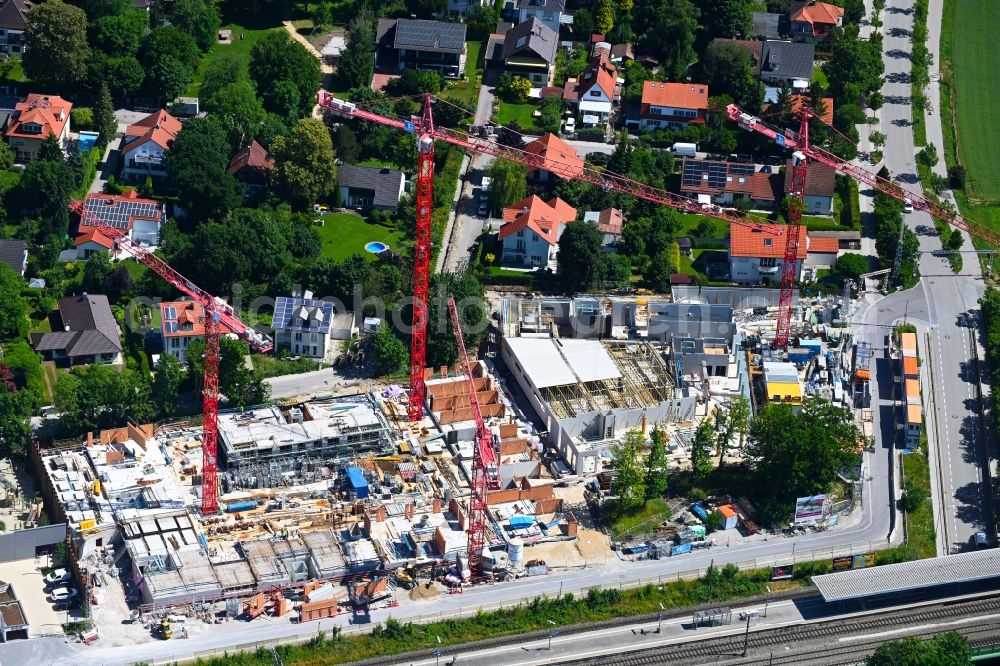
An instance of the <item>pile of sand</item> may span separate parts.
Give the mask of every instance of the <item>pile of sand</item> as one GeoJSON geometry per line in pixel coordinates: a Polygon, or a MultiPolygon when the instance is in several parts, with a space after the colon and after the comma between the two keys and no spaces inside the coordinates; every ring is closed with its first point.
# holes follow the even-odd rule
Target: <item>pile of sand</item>
{"type": "Polygon", "coordinates": [[[610,547],[608,536],[594,529],[579,528],[577,534],[576,547],[586,560],[590,561],[594,561],[602,559],[606,557],[614,557],[614,552],[610,547]]]}
{"type": "Polygon", "coordinates": [[[409,598],[414,601],[428,600],[435,598],[441,594],[441,590],[433,583],[421,583],[409,591],[409,598]]]}

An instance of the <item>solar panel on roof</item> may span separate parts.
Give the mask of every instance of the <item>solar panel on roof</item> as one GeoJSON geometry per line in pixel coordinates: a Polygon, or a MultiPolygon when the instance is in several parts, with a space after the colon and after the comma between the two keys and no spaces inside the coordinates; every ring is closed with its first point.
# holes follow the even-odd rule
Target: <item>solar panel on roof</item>
{"type": "Polygon", "coordinates": [[[127,229],[130,220],[142,219],[159,220],[161,212],[159,204],[130,200],[121,200],[113,201],[100,198],[87,199],[85,205],[87,212],[109,226],[120,229],[127,229]]]}

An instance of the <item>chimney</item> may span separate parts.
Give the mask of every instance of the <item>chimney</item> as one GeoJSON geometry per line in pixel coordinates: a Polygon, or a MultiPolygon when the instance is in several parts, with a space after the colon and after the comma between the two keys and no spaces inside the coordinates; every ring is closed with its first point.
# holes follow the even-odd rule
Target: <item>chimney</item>
{"type": "Polygon", "coordinates": [[[88,432],[87,435],[87,447],[89,447],[93,445],[93,432],[88,432]]]}
{"type": "Polygon", "coordinates": [[[379,522],[384,522],[386,518],[386,513],[384,505],[380,505],[376,512],[376,520],[379,522]]]}
{"type": "Polygon", "coordinates": [[[441,513],[442,505],[441,499],[437,498],[433,498],[432,509],[433,513],[437,514],[441,513]]]}
{"type": "Polygon", "coordinates": [[[415,514],[415,504],[411,501],[406,505],[405,510],[405,517],[408,519],[412,519],[415,514]]]}

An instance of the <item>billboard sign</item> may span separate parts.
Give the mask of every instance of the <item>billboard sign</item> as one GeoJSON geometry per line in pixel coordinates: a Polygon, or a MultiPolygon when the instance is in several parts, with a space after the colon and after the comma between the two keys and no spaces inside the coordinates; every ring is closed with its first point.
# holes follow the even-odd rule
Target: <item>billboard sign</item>
{"type": "Polygon", "coordinates": [[[868,553],[857,554],[853,556],[852,569],[869,568],[875,565],[875,552],[866,552],[868,553]]]}
{"type": "Polygon", "coordinates": [[[776,566],[772,567],[771,575],[770,579],[773,581],[782,580],[787,580],[792,578],[794,573],[794,565],[785,565],[783,566],[776,566]]]}
{"type": "Polygon", "coordinates": [[[836,557],[832,559],[832,568],[833,572],[837,572],[850,570],[854,562],[854,558],[851,556],[844,556],[840,557],[836,557]]]}
{"type": "Polygon", "coordinates": [[[822,518],[824,506],[826,501],[825,495],[814,495],[816,496],[796,498],[794,521],[795,524],[814,522],[822,518]]]}

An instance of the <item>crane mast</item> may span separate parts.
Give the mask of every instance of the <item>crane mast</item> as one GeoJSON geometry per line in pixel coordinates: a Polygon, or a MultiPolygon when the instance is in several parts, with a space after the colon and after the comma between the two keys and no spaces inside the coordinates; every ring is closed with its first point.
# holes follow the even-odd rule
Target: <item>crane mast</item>
{"type": "Polygon", "coordinates": [[[465,346],[456,303],[453,297],[449,297],[448,305],[460,362],[468,384],[469,399],[476,426],[476,442],[474,447],[468,533],[468,551],[470,569],[477,572],[482,571],[482,552],[484,547],[488,498],[488,491],[499,489],[499,475],[497,467],[497,458],[493,443],[493,438],[483,419],[471,366],[465,346]]]}
{"type": "MultiPolygon", "coordinates": [[[[422,418],[425,391],[424,374],[426,359],[426,342],[427,330],[433,199],[434,148],[434,127],[429,93],[426,97],[422,117],[419,124],[416,195],[416,225],[413,273],[413,308],[410,363],[410,386],[408,408],[408,416],[411,421],[418,421],[422,418]]],[[[410,125],[403,128],[410,132],[410,125]]],[[[412,129],[417,129],[415,122],[412,129]]]]}
{"type": "MultiPolygon", "coordinates": [[[[789,341],[795,281],[796,283],[802,212],[805,207],[805,189],[807,177],[807,159],[800,153],[794,153],[792,165],[792,200],[789,207],[788,220],[788,232],[784,249],[775,342],[776,348],[786,349],[789,341]]],[[[811,110],[805,109],[803,113],[799,136],[806,144],[808,135],[808,121],[811,115],[811,110]]]]}
{"type": "Polygon", "coordinates": [[[242,321],[228,305],[197,286],[146,248],[129,237],[127,230],[108,225],[88,210],[84,200],[71,204],[71,209],[79,215],[82,222],[96,230],[150,269],[171,285],[201,305],[204,313],[205,347],[203,390],[203,426],[202,447],[203,453],[201,510],[204,515],[214,514],[218,509],[217,492],[218,392],[219,338],[221,324],[226,326],[258,351],[266,352],[274,348],[271,340],[242,321]]]}

